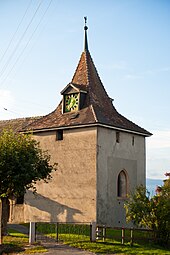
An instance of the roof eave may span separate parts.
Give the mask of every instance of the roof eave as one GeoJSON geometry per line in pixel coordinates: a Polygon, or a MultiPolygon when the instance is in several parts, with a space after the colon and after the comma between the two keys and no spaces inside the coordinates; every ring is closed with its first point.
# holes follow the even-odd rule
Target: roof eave
{"type": "Polygon", "coordinates": [[[132,130],[119,127],[109,125],[100,123],[98,122],[94,122],[96,123],[80,124],[65,126],[53,127],[37,129],[33,130],[23,130],[19,132],[28,133],[35,133],[51,131],[59,130],[64,129],[62,130],[67,129],[83,128],[86,127],[96,127],[98,126],[107,128],[130,133],[143,136],[145,137],[149,137],[152,136],[152,133],[146,132],[141,132],[132,130]]]}

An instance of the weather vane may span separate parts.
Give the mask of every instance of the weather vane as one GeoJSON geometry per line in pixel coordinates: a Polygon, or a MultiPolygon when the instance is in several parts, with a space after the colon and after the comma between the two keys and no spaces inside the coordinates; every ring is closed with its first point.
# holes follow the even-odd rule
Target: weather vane
{"type": "Polygon", "coordinates": [[[88,28],[86,24],[87,24],[87,16],[84,17],[85,23],[84,29],[87,30],[88,28]]]}

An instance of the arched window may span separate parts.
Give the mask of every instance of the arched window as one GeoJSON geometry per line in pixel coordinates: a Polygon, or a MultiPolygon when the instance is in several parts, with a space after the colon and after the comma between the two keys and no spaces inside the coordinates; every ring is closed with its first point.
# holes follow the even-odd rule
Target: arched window
{"type": "Polygon", "coordinates": [[[123,170],[119,173],[117,183],[117,196],[120,197],[126,197],[127,195],[127,176],[125,171],[123,170]]]}

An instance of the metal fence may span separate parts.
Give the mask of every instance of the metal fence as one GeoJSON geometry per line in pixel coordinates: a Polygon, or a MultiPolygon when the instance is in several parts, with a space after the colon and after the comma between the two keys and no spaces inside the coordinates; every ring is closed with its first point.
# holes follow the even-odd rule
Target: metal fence
{"type": "Polygon", "coordinates": [[[35,239],[32,240],[47,242],[66,242],[75,241],[73,242],[82,241],[91,241],[91,240],[99,242],[115,243],[116,242],[123,244],[128,243],[132,245],[135,243],[142,244],[146,244],[151,242],[155,242],[162,241],[156,238],[156,233],[153,231],[145,229],[125,228],[114,228],[102,225],[97,225],[89,222],[85,223],[72,223],[67,222],[63,223],[58,222],[54,223],[40,222],[35,224],[35,239]]]}
{"type": "Polygon", "coordinates": [[[40,223],[36,223],[35,227],[36,241],[50,242],[54,242],[65,241],[63,242],[70,241],[89,241],[91,238],[91,223],[63,223],[55,222],[57,223],[38,222],[40,223]]]}
{"type": "Polygon", "coordinates": [[[132,245],[134,244],[132,243],[144,244],[149,243],[154,241],[155,243],[156,239],[156,236],[154,231],[146,229],[125,228],[107,227],[103,225],[98,225],[96,229],[96,240],[107,242],[112,242],[116,241],[117,242],[121,242],[122,244],[129,243],[132,245]]]}

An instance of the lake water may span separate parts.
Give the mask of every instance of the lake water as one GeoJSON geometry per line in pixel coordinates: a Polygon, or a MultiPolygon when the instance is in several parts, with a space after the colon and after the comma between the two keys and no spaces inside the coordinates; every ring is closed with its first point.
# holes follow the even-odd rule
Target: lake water
{"type": "Polygon", "coordinates": [[[163,184],[163,180],[157,179],[151,179],[147,178],[146,181],[146,187],[148,191],[149,191],[151,196],[155,195],[156,186],[162,186],[163,184]]]}

